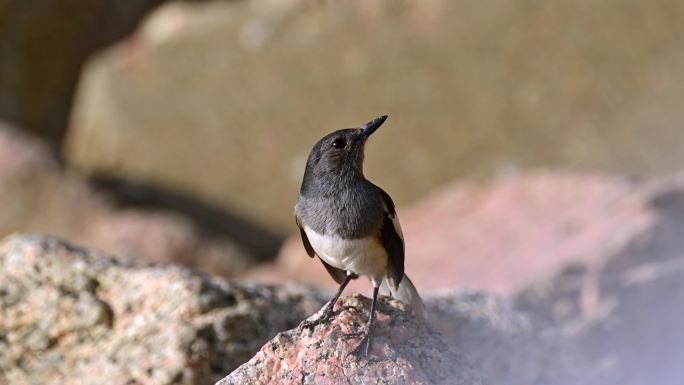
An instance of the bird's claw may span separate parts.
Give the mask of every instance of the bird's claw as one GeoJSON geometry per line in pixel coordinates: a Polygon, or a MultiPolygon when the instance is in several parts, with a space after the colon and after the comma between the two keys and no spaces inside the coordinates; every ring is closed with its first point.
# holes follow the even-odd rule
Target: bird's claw
{"type": "MultiPolygon", "coordinates": [[[[358,359],[367,358],[369,355],[371,341],[369,336],[367,333],[363,333],[363,338],[358,343],[348,354],[348,356],[353,354],[358,359]]],[[[357,334],[356,332],[351,334],[357,334]]]]}
{"type": "Polygon", "coordinates": [[[319,317],[313,320],[305,320],[297,327],[301,330],[312,329],[316,326],[329,321],[333,318],[334,314],[331,308],[326,307],[322,313],[319,317]]]}
{"type": "Polygon", "coordinates": [[[341,338],[347,340],[355,338],[357,338],[365,336],[365,332],[352,332],[350,333],[346,333],[341,335],[341,338]]]}

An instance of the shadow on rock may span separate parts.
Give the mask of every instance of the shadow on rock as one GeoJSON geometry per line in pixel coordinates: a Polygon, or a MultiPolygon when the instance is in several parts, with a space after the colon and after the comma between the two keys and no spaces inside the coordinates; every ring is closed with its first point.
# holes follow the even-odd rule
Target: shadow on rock
{"type": "Polygon", "coordinates": [[[127,181],[110,177],[98,176],[90,179],[93,185],[115,201],[118,206],[126,208],[131,207],[154,209],[171,210],[182,215],[193,223],[202,233],[216,237],[227,236],[234,240],[254,255],[256,260],[263,262],[274,258],[282,244],[282,236],[260,226],[237,214],[176,192],[169,191],[157,186],[127,181]]]}
{"type": "Polygon", "coordinates": [[[241,273],[274,254],[279,242],[277,236],[258,229],[257,225],[251,225],[245,220],[192,200],[161,192],[154,193],[148,188],[122,187],[127,193],[116,194],[117,187],[96,189],[82,177],[62,167],[45,144],[9,125],[0,122],[0,200],[3,204],[0,214],[0,238],[15,232],[27,232],[51,234],[106,253],[129,256],[164,263],[179,263],[192,269],[217,275],[233,276],[241,273]]]}

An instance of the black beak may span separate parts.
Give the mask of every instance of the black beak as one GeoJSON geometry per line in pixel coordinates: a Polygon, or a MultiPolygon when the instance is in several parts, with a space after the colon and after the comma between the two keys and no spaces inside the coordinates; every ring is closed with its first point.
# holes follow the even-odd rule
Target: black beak
{"type": "Polygon", "coordinates": [[[385,121],[388,117],[387,115],[383,115],[383,116],[377,118],[369,122],[360,128],[362,129],[361,136],[365,139],[367,138],[379,128],[385,121]]]}

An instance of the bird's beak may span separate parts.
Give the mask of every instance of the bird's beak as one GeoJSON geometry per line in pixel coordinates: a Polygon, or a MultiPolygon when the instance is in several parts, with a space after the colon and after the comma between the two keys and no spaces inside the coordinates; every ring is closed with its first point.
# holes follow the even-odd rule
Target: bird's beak
{"type": "Polygon", "coordinates": [[[379,128],[385,121],[388,117],[387,115],[384,115],[374,119],[363,126],[361,128],[361,137],[365,139],[367,138],[379,128]]]}

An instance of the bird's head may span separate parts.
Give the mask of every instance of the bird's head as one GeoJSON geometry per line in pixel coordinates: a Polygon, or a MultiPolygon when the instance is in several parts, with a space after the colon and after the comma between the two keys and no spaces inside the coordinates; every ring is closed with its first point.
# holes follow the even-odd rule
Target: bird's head
{"type": "Polygon", "coordinates": [[[366,141],[387,119],[387,114],[373,120],[358,128],[351,128],[339,130],[327,135],[317,142],[310,153],[307,163],[305,178],[313,176],[328,178],[330,177],[363,176],[363,168],[364,148],[366,141]]]}

